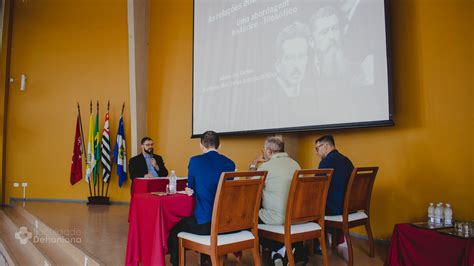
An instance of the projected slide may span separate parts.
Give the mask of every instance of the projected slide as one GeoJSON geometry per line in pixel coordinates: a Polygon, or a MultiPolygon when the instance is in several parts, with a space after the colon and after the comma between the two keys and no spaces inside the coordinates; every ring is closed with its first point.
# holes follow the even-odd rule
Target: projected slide
{"type": "Polygon", "coordinates": [[[193,135],[201,134],[208,129],[223,133],[283,131],[364,125],[375,125],[391,121],[389,102],[389,87],[386,42],[385,9],[383,0],[217,0],[194,0],[193,122],[193,135]]]}

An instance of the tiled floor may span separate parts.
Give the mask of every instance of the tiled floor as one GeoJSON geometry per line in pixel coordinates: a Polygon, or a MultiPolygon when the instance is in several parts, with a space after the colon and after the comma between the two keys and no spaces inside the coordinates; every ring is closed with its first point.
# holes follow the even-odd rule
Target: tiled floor
{"type": "MultiPolygon", "coordinates": [[[[94,206],[88,206],[84,204],[78,203],[38,202],[26,202],[24,206],[27,210],[53,229],[57,231],[65,231],[74,233],[80,241],[76,241],[76,245],[94,256],[107,265],[124,265],[127,240],[128,226],[128,205],[94,206]]],[[[370,258],[367,254],[368,246],[365,240],[359,239],[354,239],[354,259],[355,265],[383,265],[386,255],[388,247],[386,245],[376,244],[376,257],[370,258]]],[[[344,259],[330,251],[329,258],[330,265],[346,265],[344,259]]],[[[187,265],[197,265],[198,255],[193,252],[187,252],[187,265]]],[[[322,256],[315,255],[311,257],[308,265],[322,265],[322,256]]],[[[243,265],[253,265],[252,260],[252,256],[250,252],[244,252],[243,265]]],[[[226,265],[237,265],[233,255],[229,255],[226,265]]]]}

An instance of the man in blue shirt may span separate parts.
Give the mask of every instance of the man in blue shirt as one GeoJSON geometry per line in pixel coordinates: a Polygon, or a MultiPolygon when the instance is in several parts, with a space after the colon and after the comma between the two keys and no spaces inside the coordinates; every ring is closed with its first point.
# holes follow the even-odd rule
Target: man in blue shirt
{"type": "Polygon", "coordinates": [[[201,141],[200,146],[203,154],[192,157],[189,162],[188,167],[188,186],[186,189],[187,193],[196,197],[194,216],[188,217],[181,220],[171,231],[168,240],[168,247],[170,254],[170,261],[173,266],[177,266],[179,262],[179,244],[177,234],[180,232],[187,232],[202,235],[209,235],[211,226],[212,212],[216,192],[220,177],[223,172],[230,172],[235,170],[235,166],[234,162],[225,156],[218,153],[218,149],[220,144],[219,137],[216,132],[208,131],[201,136],[201,141]]]}
{"type": "Polygon", "coordinates": [[[354,167],[350,159],[338,152],[335,146],[333,135],[325,135],[315,141],[315,149],[317,154],[321,159],[319,166],[320,169],[326,169],[330,168],[334,169],[333,175],[331,181],[328,192],[326,206],[326,215],[342,215],[344,198],[347,184],[354,167]]]}
{"type": "MultiPolygon", "coordinates": [[[[354,167],[350,159],[338,152],[335,146],[333,135],[325,135],[315,140],[315,149],[317,154],[321,159],[319,166],[320,169],[334,169],[334,170],[327,196],[326,206],[325,215],[342,215],[343,209],[344,198],[348,180],[352,173],[354,167]]],[[[321,254],[321,250],[319,245],[319,241],[315,241],[315,253],[321,254]]],[[[337,235],[341,232],[334,231],[332,233],[337,235]]]]}

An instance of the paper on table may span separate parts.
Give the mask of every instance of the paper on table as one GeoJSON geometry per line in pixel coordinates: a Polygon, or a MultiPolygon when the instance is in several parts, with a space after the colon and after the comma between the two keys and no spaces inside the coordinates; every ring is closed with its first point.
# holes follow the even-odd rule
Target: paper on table
{"type": "Polygon", "coordinates": [[[151,192],[151,194],[161,196],[165,196],[169,194],[165,192],[164,192],[151,192]]]}

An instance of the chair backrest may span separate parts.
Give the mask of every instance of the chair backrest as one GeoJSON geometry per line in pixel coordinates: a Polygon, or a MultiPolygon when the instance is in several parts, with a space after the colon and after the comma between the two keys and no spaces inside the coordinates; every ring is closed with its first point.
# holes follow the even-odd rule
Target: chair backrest
{"type": "Polygon", "coordinates": [[[321,224],[324,223],[324,217],[328,190],[334,169],[306,169],[304,170],[296,170],[293,177],[288,196],[285,220],[285,232],[289,232],[289,228],[292,224],[316,221],[321,224]]]}
{"type": "Polygon", "coordinates": [[[268,171],[254,171],[250,172],[222,172],[216,193],[213,211],[211,229],[211,239],[219,234],[229,232],[252,228],[254,232],[257,232],[258,217],[258,213],[262,196],[262,192],[266,176],[268,171]]]}
{"type": "Polygon", "coordinates": [[[363,210],[369,215],[371,194],[376,175],[378,171],[378,167],[359,167],[353,169],[352,173],[349,179],[345,195],[344,204],[343,215],[348,215],[348,213],[356,211],[363,210]]]}

